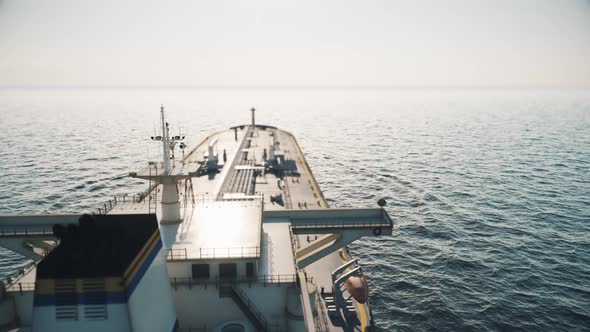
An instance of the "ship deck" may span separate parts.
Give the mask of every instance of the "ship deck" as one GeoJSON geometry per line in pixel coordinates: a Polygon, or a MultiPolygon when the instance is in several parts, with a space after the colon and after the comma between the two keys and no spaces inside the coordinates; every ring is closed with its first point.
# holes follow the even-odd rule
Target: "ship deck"
{"type": "MultiPolygon", "coordinates": [[[[218,257],[249,257],[260,254],[261,264],[259,273],[267,275],[290,275],[296,272],[294,251],[313,244],[321,236],[312,234],[304,235],[291,235],[289,223],[263,223],[262,232],[256,222],[258,205],[252,206],[249,200],[256,197],[261,198],[264,211],[292,209],[308,209],[329,208],[294,136],[287,132],[273,127],[258,125],[254,128],[247,125],[236,127],[211,135],[189,153],[177,167],[188,172],[196,172],[206,164],[208,148],[212,144],[217,155],[220,170],[179,181],[179,190],[183,222],[177,225],[161,225],[161,231],[165,246],[177,253],[186,248],[188,258],[203,258],[203,252],[218,257]],[[271,157],[270,149],[274,142],[275,162],[273,171],[265,171],[265,164],[271,157]],[[225,219],[223,212],[214,213],[226,204],[242,205],[242,209],[229,209],[225,219]],[[256,243],[261,243],[261,249],[256,251],[256,243]],[[231,221],[244,220],[242,224],[231,221]],[[197,234],[208,234],[205,238],[197,234]],[[260,233],[261,239],[255,237],[260,233]]],[[[326,294],[332,293],[331,272],[352,258],[345,249],[330,254],[304,268],[309,280],[313,280],[311,287],[319,293],[322,288],[326,294]]],[[[348,320],[330,319],[324,307],[319,307],[322,328],[332,331],[354,330],[367,328],[370,320],[368,306],[354,302],[356,318],[348,320]]],[[[155,189],[139,203],[119,203],[109,212],[120,214],[153,212],[160,214],[157,202],[160,189],[155,189]]],[[[156,171],[147,169],[142,174],[156,171]]]]}
{"type": "MultiPolygon", "coordinates": [[[[177,182],[181,216],[181,222],[159,223],[163,246],[167,251],[168,262],[206,260],[257,260],[257,274],[264,277],[265,282],[275,283],[299,281],[302,297],[302,308],[308,330],[313,326],[322,331],[364,331],[371,323],[369,307],[349,297],[341,315],[329,315],[327,303],[318,298],[330,298],[332,294],[332,272],[351,259],[349,252],[335,241],[329,242],[332,235],[334,239],[344,236],[337,228],[357,230],[364,227],[364,231],[383,226],[390,234],[392,223],[387,214],[379,209],[336,209],[324,210],[328,205],[293,135],[276,127],[243,125],[216,133],[206,138],[181,160],[177,160],[169,173],[177,182]],[[308,259],[310,252],[317,256],[304,264],[300,258],[308,259]],[[316,301],[311,301],[304,293],[314,294],[316,301]],[[298,225],[292,218],[304,223],[298,225]]],[[[150,162],[148,168],[129,175],[155,179],[148,183],[148,190],[140,196],[123,196],[102,205],[98,214],[154,214],[162,221],[160,201],[163,189],[159,175],[162,170],[162,163],[150,162]]],[[[11,232],[1,231],[7,241],[15,237],[26,238],[47,247],[54,241],[50,226],[57,221],[61,223],[76,223],[78,216],[74,215],[0,217],[0,226],[7,226],[11,232]]],[[[34,267],[21,274],[9,287],[8,291],[33,291],[36,271],[34,267]]]]}

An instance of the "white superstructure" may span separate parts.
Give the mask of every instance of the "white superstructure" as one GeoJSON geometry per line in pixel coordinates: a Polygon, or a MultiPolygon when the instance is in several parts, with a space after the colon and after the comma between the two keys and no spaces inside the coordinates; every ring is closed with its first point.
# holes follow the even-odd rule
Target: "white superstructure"
{"type": "MultiPolygon", "coordinates": [[[[391,235],[392,222],[385,210],[379,207],[360,209],[339,209],[329,208],[293,135],[274,127],[255,124],[253,108],[251,124],[233,127],[209,136],[182,159],[173,159],[176,143],[182,141],[183,136],[171,137],[161,108],[162,136],[154,136],[153,140],[162,141],[164,160],[151,162],[145,169],[129,175],[150,181],[150,190],[139,196],[119,197],[102,206],[95,214],[116,216],[151,214],[157,217],[163,252],[166,257],[167,285],[171,290],[177,322],[174,329],[190,331],[335,331],[366,330],[373,325],[366,296],[368,291],[365,277],[359,264],[351,258],[346,245],[363,236],[391,235]]],[[[50,226],[56,223],[77,223],[77,216],[0,216],[0,244],[37,260],[43,257],[54,239],[50,226]],[[22,247],[24,240],[31,246],[22,247]]],[[[35,266],[9,282],[7,291],[0,294],[0,304],[14,308],[5,320],[16,326],[36,326],[30,313],[35,290],[35,266]]],[[[162,281],[145,279],[148,288],[162,287],[162,281]]]]}

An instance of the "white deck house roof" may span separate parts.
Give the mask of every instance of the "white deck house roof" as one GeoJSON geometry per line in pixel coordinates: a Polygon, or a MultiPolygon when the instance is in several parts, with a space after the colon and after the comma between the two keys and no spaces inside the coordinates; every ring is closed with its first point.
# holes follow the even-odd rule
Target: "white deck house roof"
{"type": "Polygon", "coordinates": [[[251,258],[260,256],[262,212],[261,200],[251,200],[249,201],[213,201],[196,205],[188,218],[178,225],[161,225],[162,228],[177,228],[175,240],[171,247],[173,255],[178,255],[186,259],[215,259],[238,258],[251,258]]]}

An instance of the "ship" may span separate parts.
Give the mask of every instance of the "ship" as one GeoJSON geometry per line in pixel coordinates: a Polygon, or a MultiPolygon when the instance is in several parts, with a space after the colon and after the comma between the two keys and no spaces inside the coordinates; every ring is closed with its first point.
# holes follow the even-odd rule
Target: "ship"
{"type": "Polygon", "coordinates": [[[149,189],[139,194],[115,196],[93,211],[82,211],[78,214],[12,215],[0,216],[0,245],[31,259],[31,263],[19,269],[0,284],[0,330],[15,331],[214,331],[226,332],[249,331],[371,331],[375,326],[370,305],[369,284],[361,263],[351,255],[347,245],[363,237],[379,237],[392,235],[393,222],[380,199],[373,207],[355,208],[330,207],[321,190],[294,135],[277,127],[255,123],[256,109],[251,109],[251,122],[214,133],[190,149],[185,136],[172,134],[162,105],[160,112],[160,132],[149,138],[161,146],[162,160],[148,161],[145,168],[128,174],[132,178],[145,180],[149,189]]]}

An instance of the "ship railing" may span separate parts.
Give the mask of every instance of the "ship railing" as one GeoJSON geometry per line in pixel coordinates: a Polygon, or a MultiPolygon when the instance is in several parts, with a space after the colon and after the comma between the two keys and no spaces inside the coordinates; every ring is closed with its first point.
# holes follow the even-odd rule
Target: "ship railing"
{"type": "Polygon", "coordinates": [[[229,283],[244,284],[250,284],[248,285],[256,284],[271,285],[293,284],[297,282],[297,276],[294,274],[275,274],[271,275],[259,275],[251,277],[231,278],[201,278],[179,277],[170,278],[171,286],[175,288],[175,289],[179,287],[184,286],[191,288],[194,286],[198,286],[215,285],[219,287],[220,285],[229,283]]]}
{"type": "Polygon", "coordinates": [[[269,331],[269,325],[267,320],[262,313],[258,309],[255,304],[240,287],[236,285],[232,285],[232,288],[235,294],[248,309],[248,310],[255,318],[264,330],[265,331],[269,331]]]}
{"type": "Polygon", "coordinates": [[[140,194],[129,195],[127,194],[119,195],[115,196],[104,203],[97,208],[92,214],[104,215],[108,213],[120,204],[148,204],[149,209],[149,213],[154,213],[155,208],[155,204],[152,206],[150,203],[157,200],[157,195],[155,194],[140,193],[140,194]]]}
{"type": "Polygon", "coordinates": [[[0,280],[0,284],[3,284],[6,290],[11,292],[16,291],[20,292],[22,294],[23,292],[34,291],[35,287],[35,282],[18,282],[22,276],[30,272],[36,266],[35,262],[30,262],[27,264],[17,269],[16,272],[9,275],[4,278],[4,280],[0,280]]]}
{"type": "Polygon", "coordinates": [[[119,204],[143,203],[143,199],[147,196],[144,194],[138,194],[132,195],[124,194],[115,196],[107,201],[97,208],[93,214],[104,215],[109,212],[119,204]]]}
{"type": "MultiPolygon", "coordinates": [[[[293,253],[296,253],[300,247],[300,245],[297,237],[294,235],[292,226],[290,224],[289,227],[289,232],[292,249],[293,253]]],[[[294,266],[297,266],[297,260],[295,255],[293,255],[293,260],[294,266]]]]}
{"type": "MultiPolygon", "coordinates": [[[[110,199],[103,203],[93,211],[93,214],[103,215],[107,214],[120,204],[144,204],[149,203],[150,207],[148,212],[152,213],[156,206],[155,203],[152,208],[150,203],[158,201],[158,195],[150,192],[153,190],[149,190],[143,193],[131,195],[126,194],[114,196],[110,199]]],[[[235,197],[229,198],[224,198],[223,194],[221,193],[217,195],[207,194],[196,194],[190,195],[187,199],[191,201],[192,204],[196,204],[200,203],[204,204],[219,200],[238,202],[248,202],[256,200],[263,200],[263,194],[257,194],[239,198],[235,197]]],[[[185,204],[181,199],[181,205],[185,204]]]]}
{"type": "Polygon", "coordinates": [[[12,292],[19,292],[21,295],[25,292],[31,292],[35,290],[36,284],[37,283],[31,282],[18,282],[14,283],[9,285],[11,286],[6,287],[7,291],[12,292]]]}
{"type": "MultiPolygon", "coordinates": [[[[158,195],[154,193],[143,193],[139,194],[131,195],[124,194],[115,196],[102,204],[92,213],[96,214],[103,215],[108,213],[120,204],[148,204],[150,213],[154,211],[156,207],[156,203],[158,199],[158,195]]],[[[186,203],[183,198],[180,202],[182,205],[186,205],[190,201],[191,204],[206,204],[218,200],[237,202],[248,202],[256,200],[262,200],[264,195],[251,195],[250,197],[236,198],[223,198],[223,194],[214,195],[210,194],[196,194],[190,195],[186,198],[186,203]]]]}
{"type": "Polygon", "coordinates": [[[331,221],[331,222],[304,223],[293,223],[291,227],[295,230],[302,230],[311,229],[309,230],[318,229],[362,229],[380,227],[387,228],[385,227],[390,227],[393,225],[390,223],[376,222],[342,222],[338,223],[338,222],[331,221]]]}
{"type": "Polygon", "coordinates": [[[205,325],[201,327],[188,327],[180,328],[176,329],[176,331],[181,332],[207,332],[208,330],[206,325],[205,325]]]}
{"type": "Polygon", "coordinates": [[[230,258],[255,258],[260,256],[261,251],[259,246],[254,247],[241,247],[219,248],[200,248],[196,250],[191,249],[190,252],[185,248],[170,248],[166,256],[168,261],[179,261],[205,259],[230,258]]]}
{"type": "Polygon", "coordinates": [[[23,226],[19,227],[13,226],[12,227],[8,226],[3,226],[5,227],[0,227],[0,237],[12,237],[35,236],[46,236],[48,235],[53,236],[53,228],[46,226],[23,226]]]}
{"type": "Polygon", "coordinates": [[[317,314],[315,318],[316,331],[324,332],[325,331],[329,331],[329,326],[327,314],[327,309],[324,305],[323,299],[321,297],[321,293],[316,285],[315,292],[316,294],[315,299],[315,303],[317,314]]]}

